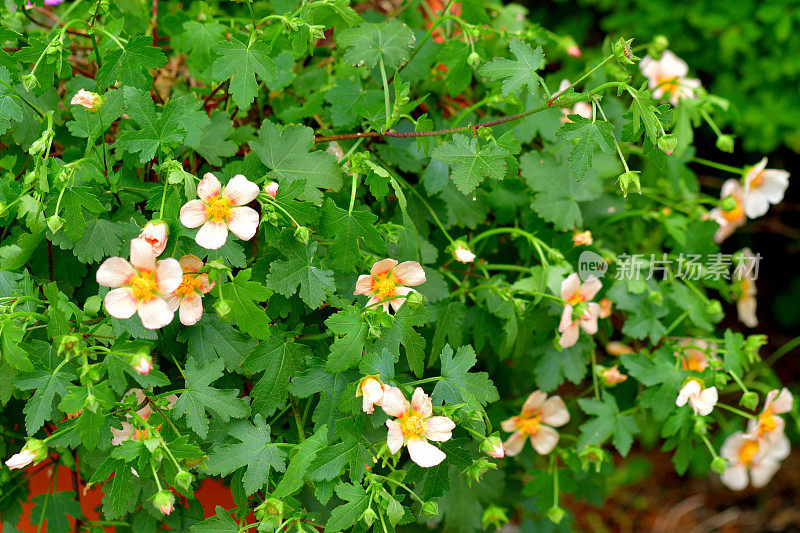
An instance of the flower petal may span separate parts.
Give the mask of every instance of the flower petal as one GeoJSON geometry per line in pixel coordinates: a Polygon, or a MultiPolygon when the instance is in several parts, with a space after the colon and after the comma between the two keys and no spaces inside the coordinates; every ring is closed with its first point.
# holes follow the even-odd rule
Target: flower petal
{"type": "Polygon", "coordinates": [[[374,263],[371,269],[372,276],[377,277],[388,274],[399,263],[393,259],[385,259],[374,263]]]}
{"type": "Polygon", "coordinates": [[[746,467],[743,465],[736,465],[730,466],[722,473],[721,478],[722,483],[732,490],[742,490],[748,485],[748,476],[746,467]]]}
{"type": "Polygon", "coordinates": [[[596,295],[602,287],[602,282],[592,274],[580,287],[578,290],[578,294],[586,301],[591,301],[596,295]]]}
{"type": "Polygon", "coordinates": [[[183,225],[188,228],[195,228],[201,226],[208,218],[205,204],[200,200],[191,200],[182,206],[180,210],[180,220],[183,225]]]}
{"type": "Polygon", "coordinates": [[[730,464],[734,464],[738,462],[738,453],[745,440],[745,436],[741,431],[737,431],[728,436],[724,442],[720,450],[720,456],[728,460],[730,464]]]}
{"type": "Polygon", "coordinates": [[[354,295],[366,295],[372,292],[375,279],[372,275],[360,275],[357,281],[355,288],[354,295]]]}
{"type": "Polygon", "coordinates": [[[158,291],[164,295],[171,293],[176,290],[183,280],[183,271],[178,261],[173,258],[168,258],[163,260],[158,261],[154,278],[158,291]]]}
{"type": "Polygon", "coordinates": [[[400,307],[405,303],[407,295],[412,292],[417,292],[413,289],[408,287],[402,286],[397,286],[395,290],[395,296],[388,302],[391,306],[395,312],[399,311],[400,307]]]}
{"type": "Polygon", "coordinates": [[[760,488],[768,484],[774,475],[780,468],[780,463],[777,461],[766,459],[758,463],[753,464],[750,469],[750,477],[753,488],[760,488]]]}
{"type": "Polygon", "coordinates": [[[569,300],[576,295],[581,286],[581,282],[578,273],[573,273],[564,280],[561,285],[561,297],[565,300],[569,300]]]}
{"type": "Polygon", "coordinates": [[[777,398],[772,403],[772,409],[774,413],[779,414],[786,413],[791,410],[793,403],[793,397],[789,390],[785,387],[781,389],[779,395],[777,390],[770,393],[770,394],[777,393],[777,398]]]}
{"type": "Polygon", "coordinates": [[[110,257],[103,262],[98,269],[96,275],[96,280],[99,285],[107,287],[115,288],[127,285],[136,274],[135,270],[128,261],[120,257],[110,257]]]}
{"type": "Polygon", "coordinates": [[[402,425],[394,420],[387,420],[386,425],[388,429],[387,436],[387,445],[392,454],[397,453],[402,447],[404,440],[402,428],[402,425]]]}
{"type": "Polygon", "coordinates": [[[432,403],[430,398],[421,387],[417,387],[414,391],[411,402],[411,408],[414,414],[424,419],[430,417],[432,413],[432,403]]]}
{"type": "Polygon", "coordinates": [[[579,335],[579,327],[577,323],[572,323],[562,334],[559,340],[559,344],[562,348],[566,348],[576,345],[579,335]]]}
{"type": "Polygon", "coordinates": [[[229,199],[232,205],[237,206],[243,206],[253,201],[258,196],[260,189],[258,185],[250,181],[243,174],[237,174],[227,183],[223,191],[223,196],[229,199]]]}
{"type": "Polygon", "coordinates": [[[174,316],[174,312],[169,307],[165,300],[161,298],[152,298],[146,301],[140,301],[138,307],[138,313],[143,325],[147,329],[158,329],[167,325],[171,322],[174,316]]]}
{"type": "Polygon", "coordinates": [[[543,406],[547,397],[546,393],[538,390],[530,394],[524,403],[521,410],[522,415],[526,417],[531,417],[543,406]]]}
{"type": "Polygon", "coordinates": [[[426,468],[435,466],[439,464],[446,458],[446,454],[436,447],[423,439],[416,438],[408,441],[407,446],[411,460],[421,467],[426,468]]]}
{"type": "Polygon", "coordinates": [[[186,273],[199,271],[204,265],[203,261],[197,257],[191,254],[187,254],[182,256],[179,262],[183,272],[186,273]]]}
{"type": "Polygon", "coordinates": [[[402,417],[407,413],[410,408],[410,404],[406,399],[402,392],[399,388],[390,386],[385,389],[382,404],[382,409],[387,415],[395,417],[402,417]]]}
{"type": "Polygon", "coordinates": [[[788,172],[781,170],[765,170],[762,174],[763,182],[759,188],[771,204],[776,204],[782,201],[786,190],[789,184],[788,180],[789,176],[788,172]]]}
{"type": "Polygon", "coordinates": [[[251,239],[257,233],[259,222],[259,215],[254,209],[247,207],[236,207],[231,209],[231,215],[227,221],[228,227],[239,239],[247,241],[251,239]]]}
{"type": "Polygon", "coordinates": [[[425,273],[421,265],[415,261],[406,261],[396,266],[392,272],[401,284],[407,286],[417,286],[425,283],[426,279],[425,273]]]}
{"type": "Polygon", "coordinates": [[[520,416],[514,416],[501,422],[501,427],[503,431],[510,432],[514,432],[519,426],[520,420],[520,416]]]}
{"type": "Polygon", "coordinates": [[[503,444],[507,456],[514,456],[518,455],[524,446],[526,439],[526,435],[520,431],[517,431],[512,434],[503,444]]]}
{"type": "Polygon", "coordinates": [[[443,416],[432,416],[426,420],[426,424],[424,434],[426,438],[433,441],[444,442],[448,440],[452,437],[452,431],[455,427],[455,423],[450,418],[443,416]]]}
{"type": "Polygon", "coordinates": [[[695,399],[692,406],[696,409],[697,413],[703,416],[706,416],[711,413],[718,400],[718,392],[716,387],[711,387],[703,390],[695,399]]]}
{"type": "Polygon", "coordinates": [[[208,220],[198,231],[195,237],[197,244],[209,250],[215,250],[221,248],[227,240],[228,234],[228,228],[226,223],[208,220]]]}
{"type": "Polygon", "coordinates": [[[210,282],[208,274],[204,273],[196,276],[196,280],[199,284],[198,288],[202,294],[206,294],[212,290],[216,282],[210,282]]]}
{"type": "Polygon", "coordinates": [[[752,189],[746,193],[743,199],[745,213],[748,218],[757,218],[762,216],[767,213],[769,207],[769,203],[766,197],[760,189],[752,189]]]}
{"type": "Polygon", "coordinates": [[[136,239],[131,240],[130,257],[130,264],[141,272],[152,272],[156,267],[156,257],[153,251],[152,246],[142,239],[136,239]]]}
{"type": "Polygon", "coordinates": [[[170,308],[173,312],[178,310],[180,306],[181,301],[181,297],[180,297],[173,292],[163,297],[167,303],[170,308]]]}
{"type": "Polygon", "coordinates": [[[554,396],[547,399],[541,408],[541,421],[549,426],[555,427],[559,427],[569,422],[570,418],[570,415],[563,400],[560,396],[554,396]]]}
{"type": "Polygon", "coordinates": [[[180,321],[183,325],[190,326],[196,324],[202,316],[203,312],[202,298],[196,292],[183,298],[180,304],[179,317],[180,321]]]}
{"type": "Polygon", "coordinates": [[[198,195],[201,199],[206,200],[218,196],[221,191],[221,184],[214,174],[209,172],[205,174],[200,182],[198,183],[197,190],[198,195]]]}
{"type": "Polygon", "coordinates": [[[130,288],[126,286],[114,289],[108,292],[104,299],[105,307],[108,314],[115,318],[122,319],[127,319],[133,316],[136,311],[137,305],[137,301],[130,288]]]}
{"type": "Polygon", "coordinates": [[[574,309],[572,305],[566,304],[562,312],[562,314],[558,329],[562,333],[568,329],[573,323],[572,315],[574,309]]]}
{"type": "Polygon", "coordinates": [[[530,437],[531,443],[534,448],[539,454],[543,455],[550,454],[557,444],[559,439],[558,432],[554,429],[545,425],[540,425],[537,432],[530,437]]]}

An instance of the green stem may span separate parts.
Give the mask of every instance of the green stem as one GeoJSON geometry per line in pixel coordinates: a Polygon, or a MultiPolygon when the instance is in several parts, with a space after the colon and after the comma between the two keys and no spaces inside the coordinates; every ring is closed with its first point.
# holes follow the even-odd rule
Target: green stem
{"type": "Polygon", "coordinates": [[[597,375],[597,364],[596,351],[594,346],[591,351],[592,374],[593,380],[593,385],[595,398],[598,402],[600,399],[600,395],[598,382],[597,375]]]}
{"type": "Polygon", "coordinates": [[[709,440],[708,439],[706,435],[701,433],[700,435],[701,439],[704,443],[708,449],[713,459],[717,459],[718,455],[716,451],[709,440]]]}
{"type": "Polygon", "coordinates": [[[386,118],[386,124],[384,130],[387,131],[391,128],[391,109],[390,102],[389,89],[383,57],[381,56],[379,63],[382,80],[383,87],[384,91],[384,98],[386,118]]]}
{"type": "Polygon", "coordinates": [[[767,366],[772,366],[776,362],[782,357],[800,344],[800,336],[797,336],[784,344],[765,360],[764,363],[767,366]]]}
{"type": "Polygon", "coordinates": [[[734,380],[739,386],[745,394],[749,392],[748,388],[746,386],[739,377],[734,371],[728,371],[728,372],[734,380]]]}
{"type": "Polygon", "coordinates": [[[150,460],[149,463],[159,492],[163,490],[162,486],[157,474],[154,464],[152,460],[150,460]]]}
{"type": "Polygon", "coordinates": [[[422,195],[406,181],[390,168],[387,169],[397,181],[403,185],[413,194],[419,199],[428,210],[437,226],[438,226],[450,243],[453,245],[454,241],[434,211],[422,195]]]}
{"type": "Polygon", "coordinates": [[[358,175],[356,172],[352,172],[352,186],[348,213],[351,214],[354,208],[355,201],[358,182],[358,175]]]}
{"type": "Polygon", "coordinates": [[[439,376],[435,376],[437,377],[433,377],[421,379],[405,383],[404,385],[409,386],[414,386],[429,383],[440,381],[443,378],[439,376]]]}
{"type": "Polygon", "coordinates": [[[573,82],[566,88],[562,90],[557,92],[549,98],[548,104],[550,104],[557,98],[585,79],[593,73],[603,65],[610,60],[615,57],[614,54],[611,54],[598,64],[579,78],[573,82]]]}
{"type": "Polygon", "coordinates": [[[739,175],[744,175],[744,169],[739,168],[719,163],[707,159],[696,157],[694,157],[689,160],[692,162],[704,165],[709,167],[739,175]]]}
{"type": "Polygon", "coordinates": [[[746,418],[754,420],[758,418],[754,415],[745,412],[739,409],[729,405],[723,403],[717,402],[715,407],[719,407],[739,415],[746,418]]]}

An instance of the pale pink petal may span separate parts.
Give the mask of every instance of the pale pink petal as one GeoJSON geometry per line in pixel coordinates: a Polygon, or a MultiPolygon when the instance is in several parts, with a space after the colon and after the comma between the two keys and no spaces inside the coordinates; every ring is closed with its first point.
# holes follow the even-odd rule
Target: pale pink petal
{"type": "Polygon", "coordinates": [[[596,295],[602,287],[602,283],[599,279],[592,275],[581,285],[577,292],[585,301],[591,301],[596,295]]]}
{"type": "Polygon", "coordinates": [[[514,416],[501,422],[501,427],[504,431],[509,432],[513,432],[518,428],[520,421],[520,416],[514,416]]]}
{"type": "Polygon", "coordinates": [[[115,318],[122,319],[128,319],[136,312],[137,304],[137,300],[133,295],[130,287],[121,287],[112,290],[107,293],[104,299],[105,307],[108,314],[115,318]]]}
{"type": "Polygon", "coordinates": [[[544,403],[541,409],[541,421],[546,424],[553,427],[559,427],[564,425],[569,422],[570,416],[563,399],[559,396],[554,396],[547,399],[544,403]]]}
{"type": "Polygon", "coordinates": [[[195,228],[201,226],[208,218],[205,204],[200,200],[191,200],[182,206],[180,212],[180,220],[183,225],[188,228],[195,228]]]}
{"type": "Polygon", "coordinates": [[[531,443],[534,448],[539,454],[544,455],[548,454],[553,451],[559,440],[558,432],[556,430],[545,425],[540,425],[537,432],[530,437],[531,443]]]}
{"type": "Polygon", "coordinates": [[[372,276],[377,277],[388,274],[399,263],[393,259],[385,259],[374,263],[371,269],[372,276]]]}
{"type": "Polygon", "coordinates": [[[396,266],[392,272],[401,284],[407,286],[417,286],[423,284],[426,280],[425,272],[419,263],[415,261],[406,261],[396,266]]]}
{"type": "Polygon", "coordinates": [[[696,398],[692,406],[696,409],[696,412],[702,416],[706,416],[711,413],[718,400],[718,392],[716,387],[711,387],[703,390],[696,398]]]}
{"type": "Polygon", "coordinates": [[[152,221],[147,223],[140,233],[139,238],[144,240],[150,244],[153,249],[154,254],[158,256],[162,254],[166,246],[167,242],[167,227],[166,223],[162,222],[155,224],[152,221]]]}
{"type": "Polygon", "coordinates": [[[191,295],[185,297],[181,300],[179,315],[180,322],[184,325],[189,326],[196,324],[202,316],[203,312],[202,298],[196,292],[191,295]]]}
{"type": "Polygon", "coordinates": [[[146,301],[140,301],[138,307],[138,313],[143,325],[147,329],[158,329],[167,325],[171,322],[174,316],[174,312],[170,309],[168,304],[161,298],[154,297],[146,301]]]}
{"type": "Polygon", "coordinates": [[[128,261],[119,257],[110,257],[103,262],[98,269],[96,275],[96,280],[99,285],[114,288],[129,284],[131,280],[136,274],[135,270],[128,261]]]}
{"type": "Polygon", "coordinates": [[[387,387],[384,392],[382,409],[387,415],[395,417],[401,417],[405,415],[411,407],[400,389],[396,387],[387,387]]]}
{"type": "Polygon", "coordinates": [[[373,287],[375,279],[372,275],[360,275],[357,281],[354,293],[354,295],[365,295],[369,294],[373,291],[373,287]]]}
{"type": "Polygon", "coordinates": [[[228,182],[223,191],[223,196],[229,200],[233,206],[242,206],[247,204],[254,200],[258,195],[260,191],[259,186],[249,180],[243,175],[237,174],[228,182]]]}
{"type": "Polygon", "coordinates": [[[780,467],[780,462],[768,459],[765,459],[758,463],[753,464],[750,469],[750,478],[753,488],[759,488],[764,487],[769,482],[780,467]]]}
{"type": "Polygon", "coordinates": [[[131,240],[130,257],[130,262],[135,268],[141,272],[152,272],[156,267],[156,258],[153,252],[152,246],[145,241],[139,238],[131,240]]]}
{"type": "Polygon", "coordinates": [[[228,227],[224,222],[220,222],[209,220],[203,224],[203,225],[197,233],[195,239],[198,245],[210,250],[215,250],[221,248],[227,240],[228,234],[228,227]]]}
{"type": "Polygon", "coordinates": [[[700,383],[696,380],[693,379],[685,384],[681,389],[676,400],[676,405],[680,407],[681,406],[685,405],[690,398],[699,394],[702,388],[700,383]]]}
{"type": "Polygon", "coordinates": [[[735,198],[741,198],[743,191],[740,180],[736,179],[727,179],[723,184],[721,189],[720,198],[723,199],[729,196],[733,196],[735,198]]]}
{"type": "Polygon", "coordinates": [[[777,390],[769,393],[771,394],[776,393],[778,398],[771,402],[773,413],[780,414],[789,412],[791,410],[793,403],[793,396],[787,388],[781,388],[779,395],[777,390]]]}
{"type": "Polygon", "coordinates": [[[228,227],[240,240],[250,240],[256,234],[259,223],[259,215],[254,209],[247,207],[236,207],[231,209],[231,215],[227,221],[228,227]]]}
{"type": "Polygon", "coordinates": [[[379,381],[373,378],[366,378],[361,383],[359,392],[362,394],[362,410],[368,414],[372,414],[374,410],[375,405],[381,406],[384,394],[384,387],[379,381]]]}
{"type": "Polygon", "coordinates": [[[395,296],[388,302],[396,313],[399,309],[405,303],[407,295],[412,292],[416,292],[415,290],[408,287],[402,286],[397,286],[395,290],[395,296]]]}
{"type": "Polygon", "coordinates": [[[411,406],[412,412],[423,419],[431,416],[432,412],[432,403],[430,398],[421,387],[417,387],[412,395],[411,406]]]}
{"type": "Polygon", "coordinates": [[[127,422],[122,422],[122,428],[120,429],[114,427],[110,427],[110,430],[113,436],[112,441],[112,445],[119,445],[123,442],[129,439],[132,429],[133,429],[131,424],[127,422]]]}
{"type": "Polygon", "coordinates": [[[721,476],[722,483],[732,490],[742,490],[748,485],[748,476],[746,467],[744,465],[736,464],[725,469],[721,476]]]}
{"type": "Polygon", "coordinates": [[[572,316],[574,309],[572,305],[566,304],[562,312],[562,314],[558,329],[562,333],[568,329],[574,322],[572,316]]]}
{"type": "Polygon", "coordinates": [[[544,404],[548,396],[544,392],[537,390],[529,395],[522,407],[521,411],[523,416],[530,417],[534,415],[544,404]]]}
{"type": "Polygon", "coordinates": [[[720,456],[728,460],[730,464],[734,464],[738,462],[739,458],[738,455],[741,447],[746,439],[744,434],[739,431],[728,436],[724,442],[720,450],[720,456]]]}
{"type": "MultiPolygon", "coordinates": [[[[379,296],[374,296],[367,301],[366,307],[371,307],[377,304],[382,300],[379,296]]],[[[387,300],[379,304],[383,309],[386,313],[389,313],[390,302],[391,301],[387,300]]]]}
{"type": "Polygon", "coordinates": [[[21,469],[27,466],[32,463],[35,457],[34,453],[27,449],[23,449],[18,453],[11,456],[5,463],[8,468],[12,470],[17,469],[21,469]]]}
{"type": "Polygon", "coordinates": [[[167,303],[170,308],[173,312],[178,310],[181,302],[181,298],[173,292],[165,296],[164,295],[164,299],[167,303]]]}
{"type": "Polygon", "coordinates": [[[216,282],[210,282],[209,275],[204,273],[197,275],[195,279],[199,282],[198,288],[202,294],[206,294],[212,290],[216,282]]]}
{"type": "Polygon", "coordinates": [[[666,78],[684,78],[688,73],[688,64],[673,53],[672,51],[667,50],[664,51],[660,61],[662,72],[662,76],[666,78]]]}
{"type": "Polygon", "coordinates": [[[387,420],[386,425],[388,429],[387,438],[387,445],[392,454],[397,453],[402,447],[404,440],[402,428],[402,425],[394,420],[387,420]]]}
{"type": "Polygon", "coordinates": [[[767,161],[767,157],[764,157],[755,165],[749,168],[744,178],[745,188],[744,188],[746,193],[749,190],[753,181],[758,175],[760,173],[766,169],[767,161]]]}
{"type": "Polygon", "coordinates": [[[766,460],[780,461],[788,457],[791,450],[788,438],[784,434],[780,434],[775,438],[769,440],[769,441],[762,443],[762,447],[754,459],[755,463],[766,460]]]}
{"type": "Polygon", "coordinates": [[[183,272],[186,273],[199,271],[204,265],[203,261],[197,257],[191,254],[187,254],[182,256],[179,262],[183,272]]]}
{"type": "Polygon", "coordinates": [[[598,321],[597,316],[589,319],[580,319],[579,324],[580,328],[584,330],[587,334],[592,335],[596,334],[598,330],[598,321]]]}
{"type": "Polygon", "coordinates": [[[433,441],[444,442],[448,440],[452,437],[452,431],[455,427],[455,423],[450,418],[443,416],[432,416],[426,420],[426,424],[424,434],[426,438],[433,441]]]}
{"type": "Polygon", "coordinates": [[[565,300],[569,300],[573,298],[577,293],[581,286],[580,276],[576,273],[573,273],[564,280],[561,285],[561,297],[565,300]]]}
{"type": "Polygon", "coordinates": [[[745,214],[751,219],[760,217],[767,213],[769,207],[769,203],[765,195],[758,189],[752,189],[745,193],[743,200],[745,214]]]}
{"type": "Polygon", "coordinates": [[[773,170],[771,169],[762,171],[762,183],[759,188],[771,204],[776,204],[782,201],[786,190],[789,184],[788,180],[789,176],[788,172],[781,170],[773,170]]]}
{"type": "Polygon", "coordinates": [[[419,466],[425,468],[432,467],[440,464],[446,458],[446,454],[438,448],[422,439],[415,438],[408,441],[407,446],[411,460],[419,466]]]}
{"type": "Polygon", "coordinates": [[[504,443],[503,445],[508,456],[515,456],[519,454],[523,447],[526,440],[526,435],[520,431],[517,431],[512,434],[504,443]]]}
{"type": "Polygon", "coordinates": [[[158,291],[162,294],[168,294],[176,290],[183,280],[183,271],[178,260],[172,258],[168,258],[163,260],[158,261],[154,278],[158,291]]]}
{"type": "Polygon", "coordinates": [[[221,184],[214,174],[210,173],[206,173],[198,184],[197,189],[198,195],[201,199],[206,200],[218,196],[221,192],[221,184]]]}
{"type": "Polygon", "coordinates": [[[559,345],[563,348],[567,348],[572,346],[576,344],[579,336],[579,327],[577,323],[572,323],[562,334],[559,340],[559,345]]]}
{"type": "Polygon", "coordinates": [[[743,295],[737,302],[737,311],[739,320],[748,327],[753,328],[758,325],[758,321],[756,312],[757,308],[757,299],[751,296],[743,295]]]}

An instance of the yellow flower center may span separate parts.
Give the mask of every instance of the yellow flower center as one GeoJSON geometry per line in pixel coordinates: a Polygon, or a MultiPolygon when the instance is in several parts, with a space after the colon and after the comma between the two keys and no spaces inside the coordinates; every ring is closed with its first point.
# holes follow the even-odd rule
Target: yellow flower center
{"type": "Polygon", "coordinates": [[[756,188],[760,187],[763,183],[763,172],[765,171],[759,171],[750,181],[750,187],[752,188],[756,188]]]}
{"type": "Polygon", "coordinates": [[[206,201],[206,214],[208,218],[216,222],[227,221],[231,214],[231,201],[221,195],[214,196],[216,197],[211,198],[206,201]]]}
{"type": "Polygon", "coordinates": [[[373,286],[373,293],[381,300],[393,297],[397,293],[396,289],[398,282],[397,278],[392,274],[390,273],[386,275],[376,277],[373,286]]]}
{"type": "Polygon", "coordinates": [[[155,279],[154,272],[141,272],[131,280],[131,290],[134,297],[138,300],[148,300],[153,297],[158,293],[157,286],[155,279]]]}
{"type": "Polygon", "coordinates": [[[573,297],[566,301],[571,305],[574,306],[580,303],[585,301],[585,298],[579,294],[576,293],[573,297]]]}
{"type": "Polygon", "coordinates": [[[533,416],[534,417],[528,418],[523,417],[520,422],[519,427],[520,431],[528,435],[533,435],[537,433],[539,428],[541,417],[538,413],[533,416]]]}
{"type": "Polygon", "coordinates": [[[185,273],[183,277],[181,284],[175,289],[175,294],[182,298],[191,295],[201,285],[201,281],[199,280],[199,276],[193,273],[185,273]]]}
{"type": "Polygon", "coordinates": [[[777,417],[772,414],[772,410],[769,408],[759,415],[759,424],[758,428],[759,434],[763,436],[765,434],[770,433],[776,430],[778,425],[777,417]]]}
{"type": "Polygon", "coordinates": [[[688,356],[683,358],[682,363],[682,367],[686,370],[692,370],[702,372],[703,370],[701,363],[703,363],[699,357],[692,356],[688,356]]]}
{"type": "Polygon", "coordinates": [[[758,452],[760,447],[758,441],[748,441],[750,440],[744,442],[739,451],[739,458],[740,462],[747,465],[751,464],[755,456],[758,452]]]}
{"type": "Polygon", "coordinates": [[[418,437],[424,433],[426,424],[424,419],[416,415],[411,415],[402,423],[404,436],[407,438],[414,438],[418,437]]]}
{"type": "Polygon", "coordinates": [[[675,77],[668,78],[666,77],[658,77],[657,80],[657,84],[665,93],[674,94],[678,93],[679,89],[679,78],[675,77]]]}

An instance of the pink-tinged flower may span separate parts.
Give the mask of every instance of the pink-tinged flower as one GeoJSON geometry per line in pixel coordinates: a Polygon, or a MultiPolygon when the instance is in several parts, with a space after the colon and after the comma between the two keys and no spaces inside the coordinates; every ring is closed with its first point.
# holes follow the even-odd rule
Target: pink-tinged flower
{"type": "Polygon", "coordinates": [[[497,459],[501,459],[505,457],[505,450],[502,444],[494,445],[492,450],[487,452],[490,456],[497,459]]]}
{"type": "Polygon", "coordinates": [[[781,434],[774,442],[754,440],[749,438],[741,432],[735,432],[728,437],[721,448],[720,455],[729,462],[721,477],[721,481],[729,488],[733,490],[743,490],[748,484],[748,480],[756,489],[765,486],[771,479],[780,467],[780,461],[787,457],[790,451],[790,445],[786,436],[781,434]]]}
{"type": "Polygon", "coordinates": [[[718,392],[715,386],[704,388],[702,382],[697,379],[689,379],[680,391],[675,404],[680,407],[684,405],[688,402],[696,415],[705,416],[711,413],[718,399],[718,392]]]}
{"type": "Polygon", "coordinates": [[[632,347],[619,341],[609,341],[605,346],[606,351],[609,355],[614,356],[619,356],[624,354],[635,353],[632,347]]]}
{"type": "Polygon", "coordinates": [[[70,102],[71,105],[78,105],[82,106],[88,110],[93,112],[99,110],[99,105],[101,101],[99,95],[95,93],[87,91],[84,89],[80,89],[72,98],[70,102]]]}
{"type": "Polygon", "coordinates": [[[537,390],[528,397],[522,407],[521,414],[510,418],[502,422],[501,426],[503,430],[513,434],[503,443],[507,456],[515,456],[519,454],[527,437],[536,452],[542,455],[550,454],[557,444],[559,439],[558,433],[554,428],[562,426],[569,422],[570,416],[566,406],[560,396],[547,397],[545,393],[537,390]]]}
{"type": "Polygon", "coordinates": [[[627,380],[628,376],[621,373],[619,370],[617,365],[615,365],[607,369],[602,372],[600,376],[604,383],[608,386],[613,386],[617,384],[621,383],[627,380]]]}
{"type": "Polygon", "coordinates": [[[13,455],[7,460],[4,462],[9,469],[21,469],[29,465],[34,461],[36,454],[24,447],[20,452],[13,455]]]}
{"type": "Polygon", "coordinates": [[[370,275],[362,275],[358,278],[354,295],[366,295],[371,296],[366,306],[370,306],[379,303],[387,313],[390,305],[396,312],[402,306],[408,294],[415,291],[409,287],[419,286],[426,281],[425,271],[417,261],[407,261],[399,264],[395,259],[385,259],[377,262],[372,266],[370,275]]]}
{"type": "Polygon", "coordinates": [[[708,214],[711,219],[717,222],[720,226],[715,233],[714,239],[717,244],[720,244],[737,230],[737,229],[745,224],[747,219],[744,208],[743,197],[743,190],[739,181],[734,179],[730,179],[725,181],[721,189],[720,200],[720,205],[711,210],[708,214]]]}
{"type": "Polygon", "coordinates": [[[138,362],[133,368],[140,374],[149,374],[152,368],[152,362],[150,356],[146,355],[140,355],[138,362]]]}
{"type": "Polygon", "coordinates": [[[182,324],[189,326],[197,323],[203,315],[202,297],[213,289],[215,282],[210,282],[208,274],[197,274],[204,264],[197,256],[187,254],[182,257],[179,263],[183,272],[181,284],[165,298],[172,312],[179,309],[179,318],[182,324]]]}
{"type": "Polygon", "coordinates": [[[706,341],[699,339],[683,339],[678,342],[680,348],[676,355],[681,356],[681,365],[684,370],[691,370],[699,372],[703,372],[708,366],[708,357],[706,351],[710,347],[706,341]]]}
{"type": "Polygon", "coordinates": [[[167,243],[168,228],[166,223],[162,221],[149,221],[142,230],[138,238],[144,240],[152,247],[154,255],[157,257],[163,253],[167,243]]]}
{"type": "MultiPolygon", "coordinates": [[[[593,119],[593,107],[591,103],[584,101],[577,102],[570,108],[561,108],[562,114],[561,123],[564,124],[571,121],[569,120],[568,115],[574,114],[589,119],[593,119]]],[[[569,80],[564,79],[559,86],[559,92],[566,91],[570,86],[569,80]]]]}
{"type": "Polygon", "coordinates": [[[195,238],[197,244],[207,249],[220,249],[227,240],[229,230],[242,240],[249,240],[255,235],[259,222],[259,215],[254,209],[245,206],[258,196],[260,188],[241,174],[232,177],[223,190],[219,181],[213,173],[206,173],[197,188],[200,199],[187,202],[180,210],[180,221],[188,228],[201,227],[195,238]]]}
{"type": "Polygon", "coordinates": [[[588,246],[593,244],[593,237],[590,230],[585,230],[587,231],[573,233],[572,240],[573,238],[573,246],[578,246],[583,245],[588,246]]]}
{"type": "MultiPolygon", "coordinates": [[[[147,431],[143,429],[136,429],[128,420],[133,417],[129,414],[125,415],[126,420],[122,422],[122,428],[118,429],[114,427],[109,428],[112,434],[112,445],[119,445],[128,440],[140,441],[147,437],[147,431]]],[[[133,388],[126,392],[124,396],[128,396],[130,394],[134,394],[137,400],[137,405],[145,404],[144,406],[136,412],[137,416],[145,420],[149,419],[153,411],[149,402],[145,403],[146,397],[141,389],[137,388],[133,388]]],[[[165,397],[167,404],[167,408],[171,409],[173,405],[177,402],[178,398],[175,394],[165,397]]]]}
{"type": "Polygon", "coordinates": [[[734,292],[737,303],[737,309],[739,321],[751,328],[758,326],[758,320],[756,315],[757,303],[757,289],[755,281],[757,270],[757,263],[758,259],[748,247],[741,251],[742,261],[738,263],[734,271],[733,276],[734,292]]]}
{"type": "Polygon", "coordinates": [[[460,262],[465,264],[474,262],[476,255],[467,247],[463,244],[459,243],[452,252],[456,260],[460,262]]]}
{"type": "Polygon", "coordinates": [[[594,276],[590,276],[583,284],[577,273],[573,273],[562,282],[561,289],[561,296],[566,302],[562,315],[559,327],[560,336],[559,343],[562,348],[566,348],[575,345],[579,336],[579,328],[584,330],[587,334],[592,335],[596,333],[598,328],[597,320],[600,312],[600,306],[596,303],[591,301],[602,287],[602,283],[594,276]]]}
{"type": "Polygon", "coordinates": [[[789,171],[773,169],[766,169],[767,160],[765,156],[759,163],[748,169],[744,177],[744,190],[743,194],[744,210],[748,218],[756,218],[764,215],[771,204],[775,205],[781,202],[788,187],[789,171]]]}
{"type": "Polygon", "coordinates": [[[279,187],[279,183],[273,181],[268,184],[264,187],[264,191],[270,196],[275,199],[279,187]]]}
{"type": "Polygon", "coordinates": [[[567,49],[567,53],[571,56],[576,58],[580,58],[581,56],[581,52],[580,48],[576,45],[572,45],[574,46],[569,46],[567,49]]]}
{"type": "Polygon", "coordinates": [[[362,396],[362,410],[366,413],[371,415],[374,411],[374,406],[381,406],[384,395],[384,389],[386,386],[373,376],[368,376],[361,379],[358,385],[356,393],[356,397],[362,396]]]}
{"type": "Polygon", "coordinates": [[[167,490],[161,490],[154,496],[153,501],[154,506],[158,509],[165,515],[169,515],[174,509],[174,505],[175,499],[174,495],[171,491],[167,490]]]}
{"type": "Polygon", "coordinates": [[[104,299],[106,310],[111,316],[120,319],[128,319],[137,311],[144,327],[148,329],[157,329],[171,323],[174,313],[163,298],[178,287],[183,279],[180,265],[177,260],[170,258],[157,262],[151,246],[143,239],[133,239],[131,243],[130,262],[120,257],[112,257],[105,260],[100,266],[96,274],[96,280],[99,285],[112,288],[106,295],[104,299]]]}
{"type": "Polygon", "coordinates": [[[498,435],[492,435],[484,440],[481,445],[481,449],[490,456],[497,459],[501,459],[505,457],[505,449],[498,435]]]}
{"type": "Polygon", "coordinates": [[[411,460],[421,467],[425,468],[438,465],[446,458],[446,454],[427,441],[445,442],[450,439],[455,425],[450,418],[442,416],[432,416],[432,403],[428,395],[419,386],[415,389],[410,404],[400,389],[395,387],[386,387],[384,393],[382,404],[382,408],[387,415],[396,418],[385,421],[388,429],[387,440],[387,445],[392,454],[396,454],[405,444],[408,449],[411,460]]]}
{"type": "Polygon", "coordinates": [[[757,420],[749,420],[748,426],[747,436],[752,439],[760,440],[765,439],[772,441],[780,438],[783,434],[785,426],[785,422],[783,418],[777,415],[787,413],[792,410],[793,400],[793,396],[786,387],[779,390],[773,390],[768,393],[763,410],[759,415],[757,420]]]}
{"type": "Polygon", "coordinates": [[[599,303],[600,307],[599,318],[604,319],[610,317],[612,313],[613,309],[613,302],[609,298],[603,297],[599,303]]]}
{"type": "Polygon", "coordinates": [[[649,86],[656,100],[666,96],[673,106],[677,106],[680,99],[689,99],[694,98],[696,89],[700,88],[701,84],[698,79],[688,78],[688,64],[667,49],[659,60],[654,60],[649,55],[640,62],[640,69],[642,73],[649,81],[649,86]]]}

